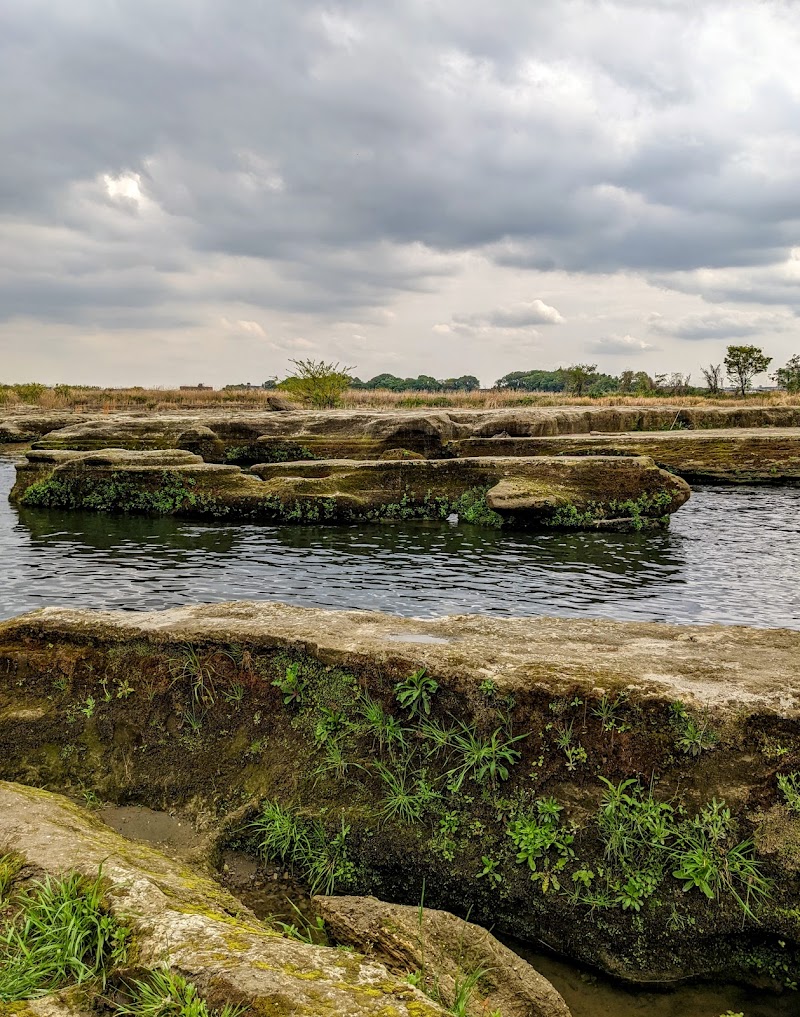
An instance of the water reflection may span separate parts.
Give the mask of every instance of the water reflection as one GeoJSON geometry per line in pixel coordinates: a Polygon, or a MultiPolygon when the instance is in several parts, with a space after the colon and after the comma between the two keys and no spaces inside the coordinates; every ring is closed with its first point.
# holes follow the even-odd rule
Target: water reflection
{"type": "Polygon", "coordinates": [[[14,509],[4,501],[13,479],[13,465],[0,461],[0,559],[4,564],[0,617],[49,603],[66,603],[92,607],[159,608],[187,602],[250,599],[280,600],[305,605],[372,609],[417,616],[478,612],[512,615],[580,615],[693,622],[719,622],[800,627],[800,595],[795,578],[800,559],[800,488],[724,488],[699,490],[673,520],[670,531],[653,534],[550,533],[526,534],[433,524],[379,524],[366,527],[308,527],[201,524],[162,518],[122,517],[14,509]]]}

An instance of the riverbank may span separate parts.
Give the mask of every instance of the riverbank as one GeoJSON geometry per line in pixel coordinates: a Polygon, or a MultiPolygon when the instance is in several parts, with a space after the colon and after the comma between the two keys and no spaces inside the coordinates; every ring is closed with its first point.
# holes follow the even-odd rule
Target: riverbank
{"type": "Polygon", "coordinates": [[[787,778],[800,751],[800,634],[780,630],[623,624],[595,621],[455,619],[427,622],[371,614],[311,611],[275,605],[234,604],[141,615],[47,610],[0,625],[0,776],[64,791],[82,786],[107,800],[190,807],[219,829],[221,840],[260,847],[241,825],[259,818],[262,850],[269,852],[276,821],[288,832],[284,846],[300,868],[321,864],[341,890],[417,904],[424,880],[428,904],[466,913],[524,939],[541,939],[557,951],[635,982],[714,974],[772,986],[799,977],[798,822],[776,778],[787,778]],[[687,868],[699,837],[719,868],[709,898],[687,868]],[[326,832],[311,859],[300,846],[317,830],[326,832]],[[624,851],[614,837],[622,828],[632,840],[624,851]]]}

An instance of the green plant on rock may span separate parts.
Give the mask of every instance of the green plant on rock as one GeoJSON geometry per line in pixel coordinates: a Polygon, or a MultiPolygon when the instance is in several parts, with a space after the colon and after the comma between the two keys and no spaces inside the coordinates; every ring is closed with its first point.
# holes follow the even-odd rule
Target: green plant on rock
{"type": "Polygon", "coordinates": [[[486,878],[488,883],[492,885],[497,885],[503,882],[502,874],[498,870],[500,864],[498,860],[494,859],[484,854],[481,859],[484,867],[476,875],[476,879],[486,878]]]}
{"type": "Polygon", "coordinates": [[[386,819],[397,819],[406,823],[417,822],[432,805],[441,796],[427,778],[425,769],[409,772],[407,765],[396,771],[378,761],[374,768],[382,783],[383,791],[383,799],[381,813],[386,819]]]}
{"type": "Polygon", "coordinates": [[[305,871],[312,896],[321,892],[329,896],[337,887],[351,885],[355,877],[355,866],[349,857],[347,844],[350,828],[342,819],[339,831],[331,838],[321,824],[314,824],[311,841],[312,852],[305,871]]]}
{"type": "Polygon", "coordinates": [[[751,903],[759,903],[771,894],[770,885],[756,860],[752,839],[734,843],[735,823],[725,803],[714,799],[689,822],[682,825],[678,832],[677,845],[671,853],[676,868],[671,875],[683,882],[684,893],[697,888],[710,900],[719,900],[722,893],[729,893],[747,916],[754,917],[751,903]]]}
{"type": "Polygon", "coordinates": [[[359,698],[355,707],[362,720],[361,726],[364,732],[371,737],[381,752],[388,749],[391,754],[406,749],[406,731],[395,717],[385,711],[382,704],[365,692],[359,698]]]}
{"type": "Polygon", "coordinates": [[[245,689],[241,682],[234,682],[229,688],[223,691],[223,697],[226,702],[237,710],[241,709],[245,694],[245,689]]]}
{"type": "Polygon", "coordinates": [[[46,877],[44,881],[33,884],[14,898],[14,906],[0,917],[0,1004],[39,997],[70,984],[80,984],[98,979],[103,985],[110,968],[124,960],[129,930],[115,921],[104,905],[104,881],[101,874],[91,881],[75,873],[60,879],[46,877]]]}
{"type": "Polygon", "coordinates": [[[676,747],[684,754],[696,757],[713,748],[719,743],[719,736],[711,729],[707,715],[700,720],[692,716],[687,710],[683,703],[678,701],[671,706],[673,728],[676,732],[676,747]]]}
{"type": "Polygon", "coordinates": [[[656,801],[651,791],[645,792],[637,780],[632,778],[614,784],[606,778],[599,777],[605,787],[602,795],[598,817],[598,825],[606,859],[625,873],[645,871],[655,868],[659,872],[663,867],[662,853],[675,829],[673,808],[669,803],[656,801]]]}
{"type": "Polygon", "coordinates": [[[563,809],[553,798],[539,799],[535,804],[535,815],[522,816],[509,824],[507,832],[516,850],[516,861],[521,864],[527,864],[531,872],[531,879],[540,883],[545,894],[550,888],[559,889],[560,883],[557,874],[563,870],[569,860],[574,857],[574,832],[560,824],[560,815],[563,809]]]}
{"type": "Polygon", "coordinates": [[[458,845],[455,839],[460,827],[461,819],[456,811],[448,810],[440,817],[437,832],[430,842],[431,849],[447,861],[453,861],[458,845]]]}
{"type": "Polygon", "coordinates": [[[612,700],[608,693],[603,693],[597,705],[592,711],[592,715],[600,719],[603,732],[613,733],[618,730],[622,730],[623,726],[620,719],[620,707],[624,704],[626,697],[625,693],[621,693],[612,700]]]}
{"type": "Polygon", "coordinates": [[[496,529],[503,528],[504,520],[502,516],[488,506],[486,499],[487,487],[468,489],[451,502],[445,516],[452,512],[456,513],[462,521],[472,524],[496,529]]]}
{"type": "MultiPolygon", "coordinates": [[[[197,703],[210,706],[216,702],[216,693],[215,684],[216,672],[214,668],[203,656],[201,651],[191,644],[186,644],[181,647],[178,655],[169,659],[167,663],[173,681],[173,685],[182,680],[189,680],[193,700],[197,703]]],[[[120,697],[121,691],[116,696],[120,697]]]]}
{"type": "Polygon", "coordinates": [[[777,775],[777,784],[785,803],[791,812],[800,813],[800,773],[794,771],[783,775],[777,775]]]}
{"type": "Polygon", "coordinates": [[[246,1007],[227,1003],[218,1009],[212,1009],[200,995],[195,985],[180,975],[165,967],[149,971],[145,978],[134,980],[125,985],[127,1000],[116,1004],[115,1013],[121,1017],[236,1017],[245,1012],[246,1007]]]}
{"type": "Polygon", "coordinates": [[[573,772],[581,765],[587,762],[588,756],[586,750],[581,744],[574,746],[569,746],[564,750],[566,758],[566,769],[573,772]]]}
{"type": "Polygon", "coordinates": [[[280,690],[283,695],[284,705],[294,704],[299,705],[303,702],[304,694],[308,684],[307,679],[301,675],[301,663],[293,662],[287,666],[283,675],[276,678],[271,684],[280,690]]]}
{"type": "Polygon", "coordinates": [[[277,859],[298,868],[307,881],[312,895],[322,892],[329,896],[337,887],[351,884],[355,875],[355,867],[348,854],[347,841],[350,829],[342,817],[339,831],[332,837],[321,822],[301,820],[290,810],[274,801],[266,801],[262,806],[261,814],[250,824],[258,839],[258,851],[265,860],[277,859]]]}
{"type": "Polygon", "coordinates": [[[428,675],[425,668],[421,668],[412,675],[395,685],[395,692],[398,703],[404,709],[408,711],[409,715],[418,717],[430,715],[432,698],[438,690],[439,686],[437,681],[428,675]]]}
{"type": "Polygon", "coordinates": [[[521,757],[521,752],[512,746],[526,738],[527,734],[509,737],[502,728],[498,728],[487,737],[481,735],[460,720],[450,743],[458,759],[458,763],[447,772],[448,786],[455,791],[459,790],[467,777],[479,783],[487,781],[493,786],[500,780],[506,781],[510,774],[510,769],[521,757]]]}
{"type": "Polygon", "coordinates": [[[346,721],[345,714],[340,710],[331,709],[320,705],[318,718],[314,728],[313,739],[316,746],[322,746],[330,741],[335,740],[345,727],[346,721]]]}

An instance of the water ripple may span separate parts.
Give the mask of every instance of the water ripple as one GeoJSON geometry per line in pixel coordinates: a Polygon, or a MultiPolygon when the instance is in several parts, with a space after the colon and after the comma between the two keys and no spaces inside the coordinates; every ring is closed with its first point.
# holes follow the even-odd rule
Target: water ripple
{"type": "Polygon", "coordinates": [[[800,488],[748,487],[699,489],[674,518],[669,532],[655,534],[543,533],[505,533],[439,524],[386,524],[340,528],[202,524],[175,520],[22,510],[18,512],[5,501],[13,479],[13,464],[0,460],[0,558],[4,571],[0,597],[0,618],[52,603],[97,608],[155,609],[187,603],[242,599],[277,600],[308,606],[371,609],[424,618],[456,613],[582,616],[694,623],[716,622],[800,628],[800,488]]]}

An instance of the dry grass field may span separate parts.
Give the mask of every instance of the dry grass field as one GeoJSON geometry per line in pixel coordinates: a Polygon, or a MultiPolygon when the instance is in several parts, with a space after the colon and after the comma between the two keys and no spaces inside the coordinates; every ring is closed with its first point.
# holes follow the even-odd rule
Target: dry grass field
{"type": "MultiPolygon", "coordinates": [[[[32,409],[86,412],[148,411],[152,412],[230,409],[257,411],[268,408],[269,396],[287,397],[280,391],[259,389],[239,390],[186,390],[162,388],[100,388],[64,386],[49,387],[31,384],[0,387],[0,412],[22,412],[32,409]]],[[[436,408],[489,409],[530,406],[662,406],[666,404],[673,406],[800,406],[800,395],[783,392],[753,392],[744,400],[730,393],[714,398],[703,396],[672,396],[612,395],[596,398],[571,396],[561,393],[532,393],[503,390],[483,390],[472,392],[438,393],[351,389],[346,392],[341,403],[341,409],[417,409],[436,408]]]]}

